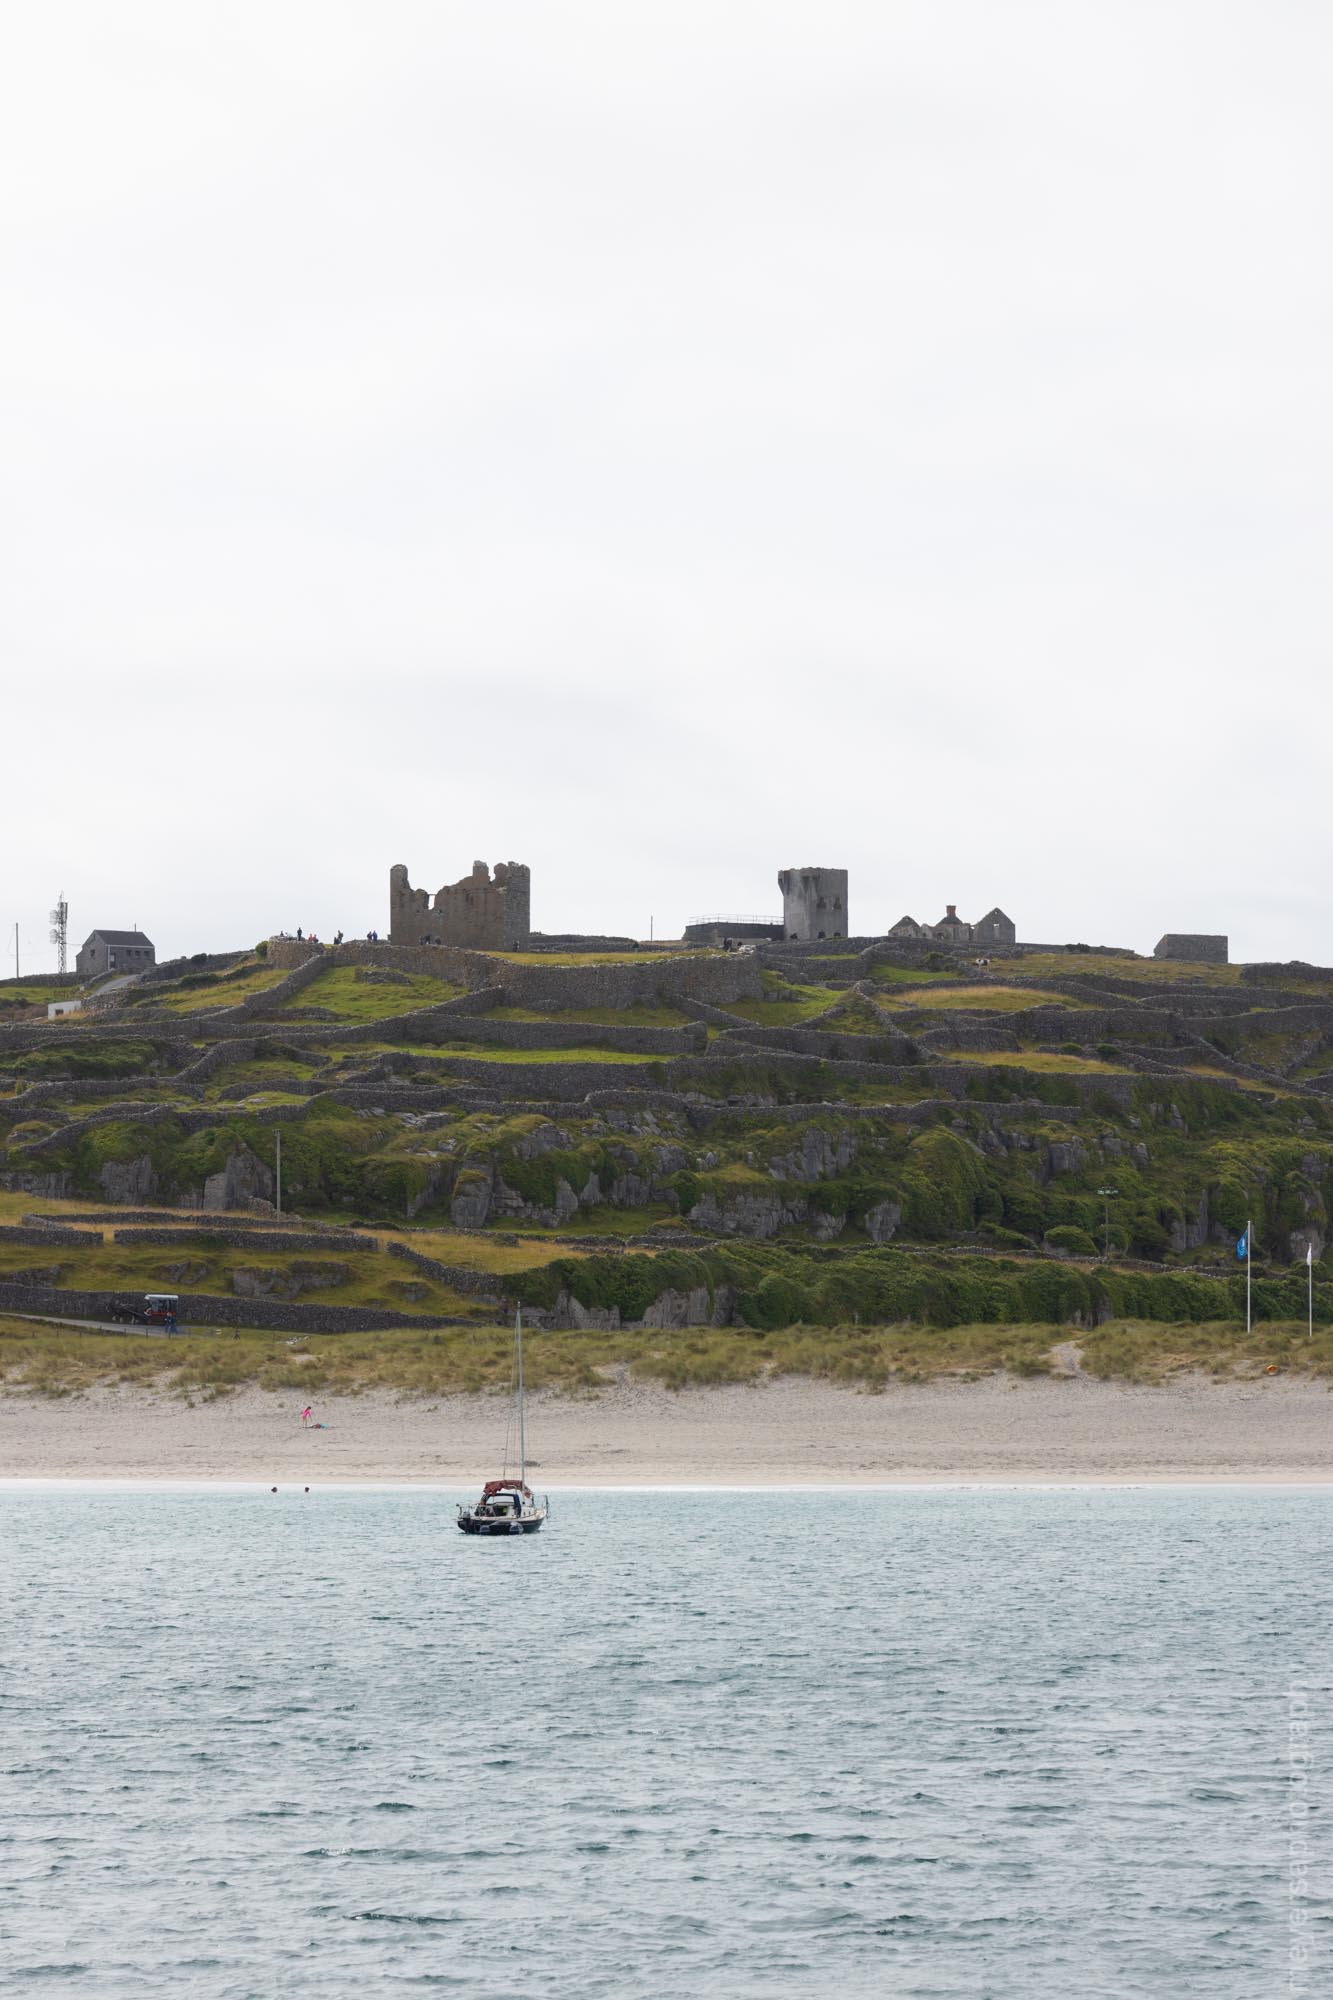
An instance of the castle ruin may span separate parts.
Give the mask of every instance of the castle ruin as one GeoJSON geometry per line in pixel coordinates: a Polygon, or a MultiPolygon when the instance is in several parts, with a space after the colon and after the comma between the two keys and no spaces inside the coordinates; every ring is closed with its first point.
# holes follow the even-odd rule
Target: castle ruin
{"type": "Polygon", "coordinates": [[[849,933],[847,909],[848,889],[848,870],[820,867],[781,870],[777,879],[783,898],[783,929],[785,938],[790,941],[846,937],[849,933]]]}
{"type": "Polygon", "coordinates": [[[412,888],[406,865],[396,864],[390,871],[390,942],[396,945],[442,945],[484,950],[526,949],[530,936],[530,870],[525,864],[499,862],[492,872],[484,861],[476,860],[469,875],[439,890],[433,900],[425,889],[412,888]]]}

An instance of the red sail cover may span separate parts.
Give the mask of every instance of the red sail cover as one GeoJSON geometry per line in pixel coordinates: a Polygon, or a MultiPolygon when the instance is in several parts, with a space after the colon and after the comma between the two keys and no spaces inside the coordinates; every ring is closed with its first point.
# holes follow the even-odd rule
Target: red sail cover
{"type": "Polygon", "coordinates": [[[526,1498],[532,1498],[531,1490],[516,1479],[502,1479],[486,1482],[483,1491],[483,1499],[503,1491],[512,1490],[517,1491],[526,1498]]]}

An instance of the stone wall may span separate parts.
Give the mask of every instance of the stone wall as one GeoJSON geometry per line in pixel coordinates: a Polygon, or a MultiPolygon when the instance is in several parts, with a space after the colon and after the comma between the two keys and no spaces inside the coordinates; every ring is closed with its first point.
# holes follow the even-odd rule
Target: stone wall
{"type": "Polygon", "coordinates": [[[112,1238],[117,1245],[172,1247],[200,1250],[210,1248],[318,1253],[335,1250],[379,1251],[378,1239],[348,1231],[296,1232],[275,1227],[254,1229],[240,1223],[233,1226],[116,1228],[112,1238]]]}
{"type": "Polygon", "coordinates": [[[406,866],[398,863],[390,872],[390,937],[393,944],[414,945],[428,942],[484,950],[523,949],[530,935],[530,871],[526,865],[513,862],[496,863],[493,874],[484,861],[474,861],[471,874],[439,890],[432,901],[428,891],[411,887],[406,866]]]}
{"type": "MultiPolygon", "coordinates": [[[[248,1327],[300,1333],[343,1332],[474,1324],[471,1320],[441,1314],[410,1314],[386,1308],[321,1306],[284,1301],[268,1296],[260,1298],[180,1292],[179,1315],[182,1325],[248,1327]]],[[[107,1320],[115,1305],[140,1296],[131,1289],[86,1291],[0,1280],[0,1309],[47,1317],[107,1320]]]]}
{"type": "Polygon", "coordinates": [[[101,1247],[103,1239],[100,1231],[75,1229],[60,1223],[54,1223],[50,1226],[21,1224],[17,1225],[0,1225],[0,1242],[41,1248],[93,1246],[101,1247]]]}
{"type": "Polygon", "coordinates": [[[406,1261],[425,1275],[432,1277],[460,1295],[494,1301],[498,1307],[504,1301],[504,1283],[500,1275],[447,1265],[397,1241],[390,1241],[387,1246],[389,1254],[406,1261]]]}

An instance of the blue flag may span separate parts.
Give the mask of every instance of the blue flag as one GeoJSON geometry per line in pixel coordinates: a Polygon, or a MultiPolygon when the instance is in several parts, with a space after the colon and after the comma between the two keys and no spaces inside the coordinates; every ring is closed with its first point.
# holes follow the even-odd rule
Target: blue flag
{"type": "Polygon", "coordinates": [[[1238,1259],[1244,1260],[1248,1253],[1248,1247],[1249,1231],[1247,1226],[1237,1243],[1236,1252],[1238,1259]]]}

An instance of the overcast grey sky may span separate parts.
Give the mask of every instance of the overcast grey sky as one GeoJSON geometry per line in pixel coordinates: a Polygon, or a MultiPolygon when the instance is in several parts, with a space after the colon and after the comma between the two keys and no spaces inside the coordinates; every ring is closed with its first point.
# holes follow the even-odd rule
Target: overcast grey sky
{"type": "Polygon", "coordinates": [[[434,0],[8,5],[0,42],[0,657],[4,658],[2,927],[20,921],[27,970],[52,963],[44,913],[63,886],[74,931],[140,923],[164,954],[247,943],[277,927],[385,929],[390,864],[434,890],[480,857],[528,861],[538,927],[672,933],[698,912],[775,910],[780,866],[848,866],[854,929],[1003,904],[1026,937],[1152,945],[1163,929],[1229,931],[1235,956],[1333,958],[1328,793],[1333,17],[1323,0],[878,0],[669,0],[434,0]]]}

